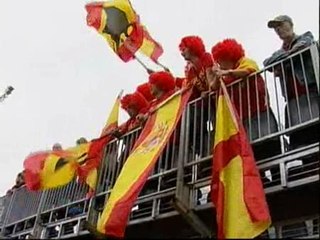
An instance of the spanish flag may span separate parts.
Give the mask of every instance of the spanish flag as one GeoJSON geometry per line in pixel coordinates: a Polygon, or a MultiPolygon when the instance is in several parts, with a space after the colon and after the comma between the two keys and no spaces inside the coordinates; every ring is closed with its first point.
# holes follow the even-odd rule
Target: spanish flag
{"type": "Polygon", "coordinates": [[[237,115],[234,110],[224,84],[222,82],[219,92],[216,116],[216,129],[214,141],[213,167],[212,186],[212,199],[216,209],[216,216],[218,228],[218,238],[254,238],[266,230],[270,226],[271,221],[263,187],[250,144],[248,141],[246,133],[237,115]]]}
{"type": "Polygon", "coordinates": [[[100,138],[91,140],[90,143],[80,144],[87,148],[87,153],[86,157],[81,160],[83,161],[78,161],[79,166],[78,171],[79,180],[86,183],[90,188],[89,192],[89,196],[91,196],[96,186],[97,178],[97,170],[103,157],[103,151],[104,147],[112,138],[109,133],[114,129],[118,127],[118,120],[120,104],[120,100],[123,93],[122,90],[118,95],[116,99],[110,114],[104,127],[101,133],[100,138]]]}
{"type": "Polygon", "coordinates": [[[87,13],[87,25],[96,29],[100,35],[102,35],[116,54],[125,62],[127,62],[135,58],[134,56],[137,51],[139,51],[157,63],[157,60],[163,52],[162,46],[153,39],[152,39],[145,27],[140,22],[139,17],[134,10],[129,0],[113,0],[105,2],[98,2],[90,3],[85,6],[87,13]]]}
{"type": "Polygon", "coordinates": [[[135,201],[144,185],[154,166],[177,124],[186,105],[190,95],[190,91],[184,93],[178,92],[170,98],[150,115],[143,130],[136,142],[133,150],[124,165],[118,177],[97,224],[97,231],[108,236],[119,237],[123,237],[130,213],[135,201]]]}
{"type": "Polygon", "coordinates": [[[82,161],[82,159],[86,157],[87,150],[86,146],[82,145],[78,146],[59,151],[45,151],[33,153],[26,158],[24,162],[25,176],[25,180],[27,188],[34,191],[39,190],[43,190],[52,188],[56,188],[67,184],[75,178],[78,165],[77,161],[82,161]]]}

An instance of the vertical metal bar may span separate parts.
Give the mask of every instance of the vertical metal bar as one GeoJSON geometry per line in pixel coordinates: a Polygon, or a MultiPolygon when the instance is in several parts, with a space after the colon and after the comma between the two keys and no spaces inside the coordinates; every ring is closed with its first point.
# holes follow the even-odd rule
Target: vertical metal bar
{"type": "MultiPolygon", "coordinates": [[[[291,121],[290,115],[291,116],[289,105],[288,102],[289,102],[289,98],[287,90],[287,83],[286,76],[285,74],[283,61],[281,61],[281,66],[283,86],[284,88],[285,96],[287,104],[286,103],[287,108],[286,111],[287,109],[288,126],[289,127],[291,127],[292,126],[291,121]]],[[[279,107],[278,94],[276,94],[277,110],[279,111],[279,107]]],[[[275,85],[276,87],[275,77],[274,80],[275,85]]],[[[276,89],[276,93],[277,93],[277,87],[276,89]]],[[[274,72],[274,68],[273,66],[273,70],[274,72]]],[[[280,119],[279,117],[278,119],[280,119]]]]}
{"type": "Polygon", "coordinates": [[[307,82],[307,78],[306,76],[304,63],[302,55],[302,53],[299,54],[302,67],[303,74],[305,87],[306,89],[307,98],[308,106],[310,117],[310,119],[313,119],[313,116],[310,100],[309,87],[307,82]]]}
{"type": "Polygon", "coordinates": [[[315,78],[316,78],[316,82],[318,93],[319,93],[319,75],[319,46],[316,45],[318,44],[312,44],[310,48],[311,57],[313,66],[315,78]]]}
{"type": "Polygon", "coordinates": [[[188,104],[188,106],[186,110],[182,112],[181,125],[181,130],[179,144],[180,144],[179,149],[178,157],[177,172],[177,180],[175,196],[178,198],[184,196],[184,159],[188,154],[188,152],[184,146],[188,146],[185,142],[189,143],[188,142],[188,131],[190,130],[188,127],[190,117],[189,112],[190,114],[190,110],[189,108],[190,104],[188,104]]]}
{"type": "Polygon", "coordinates": [[[258,89],[258,85],[257,81],[258,81],[257,73],[254,74],[255,80],[254,78],[255,84],[255,88],[256,100],[257,110],[256,108],[257,113],[257,117],[258,125],[258,138],[261,138],[262,137],[261,130],[261,124],[260,107],[259,94],[258,89]]]}
{"type": "MultiPolygon", "coordinates": [[[[275,88],[275,93],[276,91],[275,97],[276,95],[276,102],[277,112],[279,123],[280,121],[280,115],[279,104],[278,93],[278,89],[277,87],[275,74],[274,73],[273,81],[275,88]]],[[[281,62],[281,66],[283,77],[285,93],[286,97],[287,97],[286,84],[283,66],[283,62],[281,62]]],[[[281,146],[281,153],[283,153],[285,152],[284,143],[284,135],[282,135],[280,136],[281,146]]],[[[290,113],[288,103],[287,106],[287,110],[289,114],[289,111],[290,113]]],[[[275,70],[273,66],[272,69],[273,74],[275,70]]],[[[288,119],[290,119],[290,117],[288,114],[288,119]]],[[[287,99],[289,98],[285,98],[287,99]]]]}
{"type": "Polygon", "coordinates": [[[204,110],[204,98],[201,98],[200,101],[201,101],[200,116],[200,148],[199,153],[202,158],[204,156],[203,149],[203,138],[205,133],[203,132],[204,130],[204,115],[203,117],[204,113],[203,114],[204,110]]]}
{"type": "Polygon", "coordinates": [[[181,160],[184,161],[186,164],[188,161],[192,161],[189,158],[190,142],[189,136],[190,126],[190,117],[191,119],[190,113],[190,109],[191,105],[192,104],[188,103],[186,108],[186,112],[183,113],[182,117],[187,118],[185,119],[181,118],[183,122],[184,121],[185,121],[184,126],[182,123],[181,126],[181,130],[179,144],[180,142],[179,150],[179,154],[182,149],[186,150],[181,154],[181,157],[186,156],[181,160]],[[181,138],[183,134],[181,133],[185,131],[187,131],[187,133],[184,133],[185,137],[185,148],[183,148],[183,144],[182,143],[184,139],[181,139],[181,138]],[[184,128],[186,129],[183,129],[184,128]]]}
{"type": "MultiPolygon", "coordinates": [[[[175,168],[175,163],[174,165],[175,161],[176,145],[177,133],[177,129],[175,132],[174,130],[173,137],[172,151],[171,158],[169,166],[166,166],[165,167],[166,170],[167,168],[168,167],[168,169],[172,169],[175,168]]],[[[180,125],[175,128],[181,130],[181,120],[178,124],[180,125]]]]}
{"type": "Polygon", "coordinates": [[[240,117],[240,121],[244,122],[242,121],[244,120],[243,111],[242,97],[241,88],[242,90],[241,86],[242,82],[243,81],[239,82],[237,84],[233,84],[238,86],[238,89],[237,89],[239,93],[238,97],[239,99],[239,103],[238,101],[239,107],[238,105],[239,109],[239,113],[238,113],[240,117]]]}
{"type": "Polygon", "coordinates": [[[192,155],[192,161],[195,161],[195,148],[196,134],[197,118],[196,120],[197,112],[196,104],[198,100],[194,102],[193,105],[194,105],[193,108],[194,108],[193,115],[193,135],[192,144],[193,148],[192,155]]]}
{"type": "Polygon", "coordinates": [[[16,194],[15,191],[13,191],[11,196],[8,208],[6,212],[5,217],[3,223],[2,232],[1,230],[1,235],[4,236],[5,231],[7,223],[8,223],[8,220],[12,211],[13,204],[15,201],[16,194]]]}
{"type": "MultiPolygon", "coordinates": [[[[247,116],[243,116],[243,121],[245,120],[247,121],[249,126],[247,127],[250,129],[246,130],[249,132],[249,136],[250,142],[253,140],[252,133],[252,125],[251,120],[252,122],[251,111],[251,104],[250,91],[250,87],[249,78],[247,77],[246,76],[245,81],[247,92],[247,100],[248,106],[243,106],[246,107],[247,107],[247,116]]],[[[241,92],[241,86],[243,83],[241,82],[243,81],[239,82],[240,95],[240,99],[242,99],[241,92]]],[[[242,110],[243,103],[241,103],[241,108],[242,110]]]]}
{"type": "Polygon", "coordinates": [[[208,133],[206,141],[207,141],[207,153],[206,151],[205,156],[209,156],[210,154],[210,152],[211,134],[212,136],[211,131],[211,126],[213,123],[213,119],[214,119],[211,107],[211,102],[213,98],[213,94],[209,94],[208,99],[208,104],[207,108],[208,116],[208,133]]]}
{"type": "Polygon", "coordinates": [[[35,238],[40,237],[41,233],[42,227],[40,227],[41,214],[43,210],[45,201],[46,201],[47,193],[48,192],[41,192],[41,195],[38,208],[36,212],[36,214],[35,223],[31,234],[32,234],[35,238]]]}
{"type": "Polygon", "coordinates": [[[290,61],[291,71],[293,79],[294,87],[295,98],[297,103],[298,114],[299,122],[300,123],[302,122],[301,117],[300,104],[297,88],[297,79],[295,75],[294,64],[293,66],[293,61],[292,57],[290,57],[290,61]]]}
{"type": "Polygon", "coordinates": [[[113,161],[111,153],[112,147],[114,142],[111,143],[113,144],[109,144],[108,147],[108,151],[106,155],[106,166],[104,176],[106,176],[102,179],[105,179],[105,183],[106,185],[104,191],[107,191],[112,184],[111,181],[111,177],[112,161],[113,161]]]}
{"type": "MultiPolygon", "coordinates": [[[[271,105],[269,99],[267,78],[266,74],[266,70],[263,70],[264,78],[264,83],[265,81],[264,88],[264,89],[266,96],[265,98],[267,106],[267,120],[268,130],[268,134],[272,133],[271,132],[271,128],[270,115],[270,107],[271,105]]],[[[281,122],[279,118],[279,123],[281,122]]]]}

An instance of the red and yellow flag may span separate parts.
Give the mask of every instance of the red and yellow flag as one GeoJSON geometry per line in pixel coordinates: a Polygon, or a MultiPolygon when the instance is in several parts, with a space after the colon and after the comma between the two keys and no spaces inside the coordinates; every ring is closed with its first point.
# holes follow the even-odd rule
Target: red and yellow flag
{"type": "Polygon", "coordinates": [[[114,129],[118,127],[118,120],[120,104],[120,100],[123,92],[122,90],[117,97],[114,104],[110,114],[104,127],[101,133],[100,138],[91,140],[89,143],[81,144],[87,147],[87,153],[86,158],[83,158],[83,161],[79,162],[78,174],[80,182],[85,182],[90,188],[89,197],[92,193],[96,186],[97,178],[97,170],[103,157],[103,147],[113,138],[108,134],[114,129]]]}
{"type": "Polygon", "coordinates": [[[81,161],[85,157],[87,151],[86,146],[82,145],[83,146],[78,146],[59,151],[52,151],[38,152],[31,154],[25,159],[24,163],[25,175],[25,179],[26,185],[29,190],[41,190],[60,187],[67,184],[74,179],[78,165],[77,161],[81,161]]]}
{"type": "Polygon", "coordinates": [[[155,61],[159,58],[163,51],[162,46],[153,39],[152,39],[145,27],[140,22],[139,17],[134,10],[129,0],[113,0],[105,2],[98,2],[90,3],[85,6],[87,13],[87,25],[96,29],[100,35],[102,35],[116,54],[125,62],[127,62],[135,58],[134,54],[138,51],[155,61]]]}
{"type": "Polygon", "coordinates": [[[234,110],[224,84],[222,82],[221,87],[219,92],[216,116],[216,128],[214,150],[213,158],[212,197],[213,202],[216,208],[218,231],[218,238],[254,238],[266,230],[271,225],[271,220],[260,175],[256,165],[252,150],[245,131],[237,115],[234,110]]]}
{"type": "Polygon", "coordinates": [[[190,95],[190,92],[181,93],[177,92],[175,95],[150,115],[142,132],[141,133],[139,138],[135,144],[134,149],[126,161],[114,186],[102,213],[98,221],[97,228],[98,232],[102,233],[108,236],[119,237],[123,237],[129,216],[134,203],[153,168],[158,158],[169,139],[175,127],[181,116],[181,114],[186,105],[190,95]]]}

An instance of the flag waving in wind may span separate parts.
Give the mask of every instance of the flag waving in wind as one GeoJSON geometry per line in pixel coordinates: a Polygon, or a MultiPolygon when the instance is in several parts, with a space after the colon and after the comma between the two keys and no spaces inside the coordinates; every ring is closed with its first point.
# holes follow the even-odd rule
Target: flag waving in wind
{"type": "Polygon", "coordinates": [[[130,213],[135,201],[152,170],[163,149],[168,141],[180,118],[182,112],[186,105],[190,95],[190,91],[184,93],[178,92],[170,99],[150,115],[143,130],[136,142],[132,152],[126,161],[118,177],[102,213],[102,214],[98,220],[97,227],[98,232],[108,236],[119,237],[123,238],[129,215],[130,213]]]}
{"type": "Polygon", "coordinates": [[[139,17],[135,12],[129,0],[110,0],[112,1],[90,3],[85,6],[87,13],[87,25],[96,29],[100,35],[102,35],[116,54],[125,62],[127,62],[135,58],[135,53],[139,51],[157,63],[157,60],[163,52],[162,46],[153,39],[152,39],[147,30],[140,22],[139,17]]]}
{"type": "Polygon", "coordinates": [[[37,152],[29,155],[24,161],[25,179],[26,184],[29,190],[41,190],[60,187],[67,184],[71,181],[78,175],[81,182],[85,182],[90,188],[89,194],[91,195],[96,186],[97,176],[97,168],[99,167],[103,154],[103,147],[109,142],[111,138],[107,133],[118,126],[118,116],[122,91],[117,97],[113,107],[111,113],[103,130],[100,138],[94,139],[89,142],[79,144],[79,145],[64,150],[52,151],[47,151],[37,152]]]}
{"type": "Polygon", "coordinates": [[[231,102],[223,82],[221,82],[221,87],[219,91],[217,111],[216,112],[216,130],[214,144],[212,183],[211,187],[212,191],[212,199],[216,208],[218,231],[218,239],[231,238],[254,238],[266,230],[271,225],[271,220],[260,175],[256,165],[252,150],[243,126],[234,110],[231,102]]]}
{"type": "Polygon", "coordinates": [[[56,188],[67,184],[74,179],[78,166],[78,161],[82,161],[86,157],[87,151],[87,147],[83,145],[65,149],[67,150],[51,151],[47,151],[32,153],[25,159],[24,163],[25,175],[25,179],[26,185],[29,190],[43,190],[52,188],[56,188]]]}
{"type": "Polygon", "coordinates": [[[97,180],[97,170],[103,157],[103,149],[106,144],[113,138],[109,135],[112,130],[118,127],[118,118],[120,105],[120,101],[123,91],[121,91],[117,97],[114,104],[105,126],[102,131],[100,138],[91,140],[89,143],[81,144],[82,145],[86,145],[87,151],[86,158],[83,158],[83,161],[79,162],[78,174],[80,181],[85,182],[90,188],[90,195],[95,188],[97,180]]]}

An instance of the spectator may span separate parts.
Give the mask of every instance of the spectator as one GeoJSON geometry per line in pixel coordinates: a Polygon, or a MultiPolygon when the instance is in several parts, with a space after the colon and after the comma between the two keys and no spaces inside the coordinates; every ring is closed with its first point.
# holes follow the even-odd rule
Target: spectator
{"type": "MultiPolygon", "coordinates": [[[[242,81],[232,86],[228,87],[229,94],[239,115],[243,122],[244,126],[252,140],[259,138],[277,131],[278,128],[276,120],[269,104],[269,99],[264,80],[259,74],[248,76],[253,73],[259,71],[257,64],[253,60],[246,57],[243,47],[234,39],[225,39],[212,47],[212,56],[219,63],[220,67],[213,70],[218,77],[223,77],[225,84],[229,85],[243,77],[242,81]]],[[[262,145],[253,146],[256,159],[266,158],[273,154],[280,153],[281,151],[279,138],[277,138],[266,142],[262,145]]],[[[217,89],[218,84],[214,81],[210,84],[213,86],[213,90],[217,89]]]]}
{"type": "Polygon", "coordinates": [[[83,143],[88,143],[87,139],[83,137],[79,138],[76,142],[76,145],[85,144],[83,143]]]}
{"type": "Polygon", "coordinates": [[[148,102],[151,103],[155,98],[152,94],[151,92],[150,85],[147,81],[146,83],[140,85],[136,88],[136,92],[138,92],[143,95],[148,102]]]}
{"type": "Polygon", "coordinates": [[[201,38],[197,36],[186,36],[180,41],[179,47],[181,54],[187,63],[185,69],[185,78],[182,83],[182,87],[187,88],[193,88],[193,95],[191,99],[194,99],[200,97],[202,92],[208,92],[209,90],[207,75],[208,70],[210,70],[214,64],[213,60],[210,53],[206,52],[204,44],[201,38]]]}
{"type": "Polygon", "coordinates": [[[149,75],[149,81],[151,93],[155,98],[156,99],[151,102],[151,107],[155,107],[159,104],[164,101],[169,97],[175,92],[175,80],[171,73],[164,71],[158,71],[160,72],[155,72],[149,75]]]}
{"type": "Polygon", "coordinates": [[[52,147],[52,151],[59,151],[63,150],[62,145],[59,143],[55,143],[52,147]]]}
{"type": "Polygon", "coordinates": [[[24,186],[25,185],[25,181],[24,176],[25,170],[24,170],[18,174],[15,181],[15,185],[10,189],[6,192],[6,195],[11,195],[15,189],[16,190],[19,189],[19,188],[24,186]]]}
{"type": "Polygon", "coordinates": [[[108,132],[105,134],[111,134],[116,137],[118,138],[122,136],[124,134],[142,125],[141,124],[141,123],[137,116],[140,114],[144,114],[148,112],[150,106],[148,102],[142,94],[138,92],[133,92],[135,93],[125,95],[121,100],[121,108],[125,110],[128,114],[130,117],[126,122],[117,128],[108,133],[108,132]]]}
{"type": "MultiPolygon", "coordinates": [[[[276,33],[282,41],[282,45],[280,49],[272,54],[272,56],[264,60],[264,66],[268,66],[283,59],[282,64],[275,64],[274,68],[268,68],[269,72],[274,70],[274,75],[279,78],[283,96],[286,102],[285,112],[286,122],[286,128],[297,125],[303,122],[310,120],[319,116],[318,93],[315,75],[315,71],[313,67],[310,51],[302,51],[299,55],[291,56],[296,52],[305,48],[315,43],[312,33],[309,31],[301,35],[294,34],[293,21],[289,16],[281,15],[268,22],[268,27],[274,29],[276,33]]],[[[290,139],[290,148],[294,149],[302,145],[313,143],[318,141],[319,124],[317,124],[294,132],[289,135],[290,139]]]]}
{"type": "MultiPolygon", "coordinates": [[[[209,86],[208,77],[212,78],[212,68],[215,64],[210,53],[206,52],[204,44],[201,38],[197,36],[186,36],[180,41],[179,47],[182,57],[186,60],[185,73],[185,78],[182,82],[182,88],[192,88],[192,94],[189,101],[191,101],[200,97],[204,97],[209,90],[209,86]]],[[[188,134],[189,136],[189,153],[192,155],[191,158],[195,157],[196,154],[201,155],[209,155],[207,144],[201,144],[201,142],[207,142],[209,141],[207,125],[208,121],[213,115],[213,108],[214,104],[209,104],[209,99],[204,100],[199,100],[195,103],[189,105],[189,109],[190,129],[188,134]]],[[[179,78],[176,85],[179,86],[181,80],[179,78]]]]}

